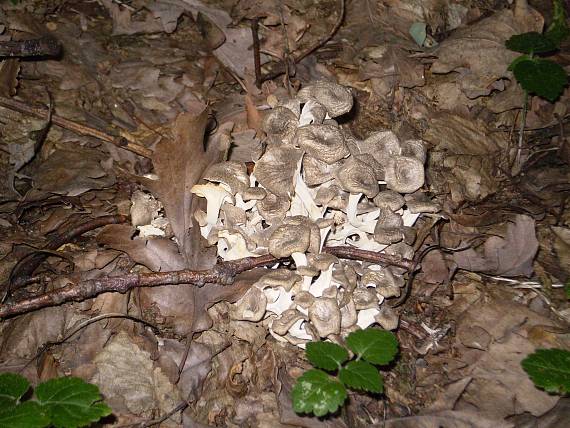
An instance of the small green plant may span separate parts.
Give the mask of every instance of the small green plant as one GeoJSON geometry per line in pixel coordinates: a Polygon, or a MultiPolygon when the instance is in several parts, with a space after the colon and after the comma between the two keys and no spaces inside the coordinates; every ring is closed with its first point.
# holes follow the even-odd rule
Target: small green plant
{"type": "Polygon", "coordinates": [[[383,393],[383,379],[375,365],[384,366],[392,362],[398,351],[398,343],[394,334],[388,331],[369,328],[364,330],[359,330],[349,334],[346,339],[347,348],[354,353],[354,358],[350,358],[348,350],[343,347],[333,343],[321,341],[308,343],[306,349],[306,355],[310,363],[316,368],[307,371],[297,379],[292,391],[293,409],[298,413],[311,413],[319,417],[336,411],[345,401],[347,397],[346,387],[372,393],[383,393]],[[337,372],[338,376],[331,376],[325,372],[333,373],[337,372]]]}
{"type": "Polygon", "coordinates": [[[566,21],[566,14],[562,0],[553,0],[553,21],[547,31],[541,34],[536,32],[529,32],[512,36],[506,43],[506,47],[510,50],[524,54],[513,60],[508,69],[512,71],[525,93],[535,94],[553,102],[559,97],[567,83],[567,75],[563,67],[552,61],[543,58],[536,55],[544,55],[551,54],[560,48],[560,44],[570,33],[566,21]]]}
{"type": "Polygon", "coordinates": [[[64,377],[52,379],[38,385],[35,389],[35,400],[29,398],[27,393],[30,389],[30,383],[26,378],[14,373],[2,373],[0,377],[0,427],[21,428],[41,428],[52,426],[59,428],[72,428],[86,426],[112,413],[112,409],[103,402],[98,387],[75,377],[64,377]]]}
{"type": "Polygon", "coordinates": [[[562,349],[539,349],[524,359],[521,363],[523,368],[532,380],[536,386],[541,388],[548,392],[563,395],[570,393],[570,352],[562,349]]]}

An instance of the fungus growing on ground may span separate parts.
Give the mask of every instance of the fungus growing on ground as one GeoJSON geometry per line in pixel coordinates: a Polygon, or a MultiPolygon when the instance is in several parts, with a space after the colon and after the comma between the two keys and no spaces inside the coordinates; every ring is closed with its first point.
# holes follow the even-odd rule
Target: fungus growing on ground
{"type": "Polygon", "coordinates": [[[426,147],[422,140],[412,139],[401,142],[393,131],[376,131],[363,140],[357,139],[333,119],[349,112],[353,104],[352,91],[334,82],[316,82],[300,90],[296,98],[279,102],[276,97],[267,101],[273,108],[264,118],[262,127],[267,134],[266,149],[248,176],[245,164],[231,160],[213,165],[204,174],[205,184],[194,185],[192,192],[207,199],[206,213],[197,209],[194,215],[210,245],[217,245],[218,254],[224,261],[269,254],[279,259],[291,257],[295,265],[288,261],[269,269],[231,309],[231,318],[264,323],[275,338],[303,347],[308,340],[343,337],[353,330],[377,324],[389,330],[398,326],[398,314],[385,304],[385,300],[400,296],[404,281],[402,269],[355,261],[346,261],[322,252],[323,246],[352,246],[357,249],[382,252],[406,259],[412,259],[415,236],[414,224],[421,213],[436,213],[440,208],[422,193],[426,147]]]}

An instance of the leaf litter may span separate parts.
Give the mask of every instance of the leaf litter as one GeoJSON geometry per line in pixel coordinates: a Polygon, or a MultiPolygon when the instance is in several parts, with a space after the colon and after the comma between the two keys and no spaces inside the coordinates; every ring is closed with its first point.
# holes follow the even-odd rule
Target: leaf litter
{"type": "MultiPolygon", "coordinates": [[[[266,150],[262,119],[270,109],[313,81],[328,80],[350,87],[357,107],[338,122],[359,141],[380,129],[393,131],[399,140],[423,139],[429,147],[424,192],[442,207],[441,213],[421,215],[412,244],[417,254],[430,247],[402,305],[390,310],[397,319],[400,359],[385,375],[385,399],[355,394],[344,411],[322,421],[292,412],[291,385],[307,366],[299,349],[268,334],[271,318],[254,321],[236,318],[236,302],[265,274],[263,267],[238,275],[230,285],[208,283],[200,287],[185,283],[131,289],[125,294],[108,292],[91,299],[44,308],[0,321],[0,369],[23,374],[34,383],[61,375],[75,375],[98,384],[113,409],[116,426],[154,422],[167,426],[446,426],[471,427],[555,424],[567,410],[567,400],[535,388],[519,363],[537,348],[570,348],[568,302],[560,286],[570,279],[570,228],[567,141],[568,90],[553,104],[532,98],[527,116],[522,171],[513,168],[523,95],[507,68],[514,54],[503,45],[512,34],[540,30],[550,19],[548,6],[537,11],[521,0],[506,8],[489,8],[486,2],[345,1],[289,2],[164,0],[138,2],[36,2],[43,7],[27,8],[26,2],[5,2],[0,13],[0,43],[40,37],[49,32],[63,45],[63,56],[26,59],[0,57],[0,156],[2,180],[0,199],[0,280],[4,307],[83,281],[186,269],[209,270],[217,263],[216,249],[200,232],[200,211],[206,212],[206,202],[191,192],[210,165],[227,158],[245,163],[250,172],[266,150]],[[94,131],[85,133],[50,123],[45,107],[41,117],[13,109],[5,100],[13,97],[34,109],[49,105],[54,114],[94,131]],[[259,20],[260,64],[271,79],[256,83],[251,20],[259,20]],[[89,221],[112,215],[131,216],[133,223],[89,225],[89,221]],[[408,32],[414,23],[426,24],[427,40],[420,47],[408,32]],[[347,7],[342,24],[328,41],[326,37],[334,26],[342,5],[347,7]],[[131,152],[127,143],[136,143],[153,154],[147,157],[131,152]],[[27,277],[19,275],[26,260],[39,260],[27,277]],[[322,45],[300,60],[304,51],[324,39],[322,45]]],[[[359,265],[346,263],[343,282],[362,275],[359,265]]],[[[557,58],[567,68],[567,56],[557,58]]],[[[414,193],[404,203],[419,200],[414,193]]]]}

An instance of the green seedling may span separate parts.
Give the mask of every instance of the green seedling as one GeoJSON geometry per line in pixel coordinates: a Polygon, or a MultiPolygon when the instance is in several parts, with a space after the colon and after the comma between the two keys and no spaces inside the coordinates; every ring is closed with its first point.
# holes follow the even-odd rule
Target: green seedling
{"type": "Polygon", "coordinates": [[[328,342],[308,342],[306,349],[306,355],[309,361],[315,368],[307,371],[297,379],[292,391],[293,409],[298,413],[311,413],[319,417],[335,412],[345,401],[347,397],[346,387],[365,392],[378,394],[383,392],[384,388],[382,376],[376,366],[384,366],[392,362],[398,351],[398,343],[394,334],[388,331],[369,328],[351,333],[346,338],[347,347],[354,355],[351,359],[347,348],[328,342]],[[335,372],[337,376],[330,375],[335,372]]]}
{"type": "Polygon", "coordinates": [[[553,0],[553,22],[544,33],[529,32],[512,36],[506,43],[506,48],[523,54],[512,61],[508,68],[514,75],[524,92],[523,106],[517,153],[515,161],[515,169],[520,171],[521,161],[521,154],[529,94],[536,95],[552,102],[559,98],[568,82],[565,70],[558,64],[543,57],[552,54],[560,48],[560,44],[570,33],[566,20],[565,8],[562,0],[553,0]]]}
{"type": "Polygon", "coordinates": [[[73,428],[87,426],[103,417],[111,414],[111,408],[104,403],[97,386],[74,377],[64,377],[52,379],[38,385],[35,389],[35,399],[28,398],[31,383],[25,378],[15,373],[2,373],[0,377],[0,427],[25,428],[42,428],[46,427],[73,428]]]}
{"type": "Polygon", "coordinates": [[[536,386],[541,388],[550,393],[565,395],[570,392],[570,352],[562,349],[539,349],[524,359],[521,363],[522,366],[536,386]]]}

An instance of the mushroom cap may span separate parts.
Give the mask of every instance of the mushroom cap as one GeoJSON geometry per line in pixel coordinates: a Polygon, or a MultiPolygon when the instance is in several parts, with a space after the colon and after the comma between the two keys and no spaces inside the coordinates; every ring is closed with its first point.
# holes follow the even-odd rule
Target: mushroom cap
{"type": "Polygon", "coordinates": [[[383,180],[385,175],[385,167],[380,163],[372,156],[369,154],[357,154],[351,156],[355,158],[369,166],[373,170],[377,180],[383,180]]]}
{"type": "Polygon", "coordinates": [[[363,193],[370,198],[374,198],[379,191],[378,181],[372,168],[363,162],[351,156],[343,164],[337,171],[336,176],[338,184],[340,185],[342,189],[353,194],[363,193]]]}
{"type": "Polygon", "coordinates": [[[425,177],[423,162],[413,157],[397,156],[391,158],[386,168],[385,180],[389,189],[393,190],[400,193],[412,193],[419,189],[423,186],[425,177]]]}
{"type": "Polygon", "coordinates": [[[406,202],[403,196],[396,192],[391,190],[386,190],[380,192],[375,196],[373,201],[376,206],[381,207],[387,207],[391,211],[396,211],[403,207],[406,202]]]}
{"type": "Polygon", "coordinates": [[[429,201],[425,201],[411,200],[406,202],[407,207],[412,214],[421,213],[436,213],[440,211],[441,207],[436,203],[429,201]]]}
{"type": "Polygon", "coordinates": [[[414,248],[409,245],[403,242],[399,242],[391,245],[384,250],[388,254],[401,257],[404,259],[412,260],[414,256],[414,248]]]}
{"type": "Polygon", "coordinates": [[[374,320],[383,328],[386,330],[394,330],[398,327],[399,321],[399,317],[397,313],[392,308],[387,305],[382,305],[378,314],[374,316],[374,320]]]}
{"type": "Polygon", "coordinates": [[[314,301],[316,297],[311,294],[310,292],[306,291],[299,291],[294,297],[294,303],[304,309],[308,309],[312,304],[314,301]]]}
{"type": "Polygon", "coordinates": [[[360,154],[369,154],[381,165],[385,165],[389,159],[401,153],[401,149],[399,140],[395,134],[391,131],[380,131],[372,134],[364,140],[359,142],[357,148],[360,154]]]}
{"type": "Polygon", "coordinates": [[[279,196],[269,192],[267,192],[266,197],[255,204],[259,213],[267,223],[272,224],[276,223],[282,220],[285,216],[290,207],[290,202],[288,198],[279,196]]]}
{"type": "Polygon", "coordinates": [[[319,81],[303,88],[298,92],[297,97],[303,104],[310,100],[316,101],[323,105],[331,118],[337,117],[350,111],[353,104],[353,96],[349,89],[336,83],[327,81],[319,81]]]}
{"type": "Polygon", "coordinates": [[[277,258],[282,258],[291,256],[291,254],[297,252],[302,253],[306,252],[309,247],[310,241],[310,229],[302,225],[282,224],[276,228],[269,238],[269,250],[270,254],[277,258]]]}
{"type": "Polygon", "coordinates": [[[361,278],[361,284],[364,286],[368,286],[371,284],[375,285],[377,294],[386,298],[395,297],[399,296],[401,292],[400,288],[404,285],[404,279],[400,276],[395,276],[391,268],[384,268],[379,271],[367,270],[361,278]]]}
{"type": "Polygon", "coordinates": [[[309,100],[303,107],[299,119],[299,126],[302,126],[310,124],[323,124],[324,121],[327,114],[326,108],[321,104],[313,100],[309,100]]]}
{"type": "Polygon", "coordinates": [[[340,163],[327,164],[327,163],[315,158],[308,154],[303,157],[303,181],[309,186],[315,186],[326,182],[334,178],[334,172],[340,165],[340,163]]]}
{"type": "Polygon", "coordinates": [[[321,338],[326,337],[331,334],[340,334],[340,322],[341,318],[340,309],[335,299],[320,297],[314,300],[313,304],[309,307],[308,312],[310,321],[321,338]]]}
{"type": "Polygon", "coordinates": [[[283,287],[286,291],[290,291],[296,284],[302,282],[302,277],[293,271],[286,269],[275,269],[270,272],[259,279],[254,285],[262,289],[268,287],[275,288],[279,287],[283,287]]]}
{"type": "Polygon", "coordinates": [[[312,254],[308,255],[308,263],[313,266],[320,271],[327,270],[330,266],[330,265],[338,262],[338,258],[336,256],[326,253],[319,253],[317,254],[312,254]]]}
{"type": "Polygon", "coordinates": [[[424,141],[420,140],[405,140],[401,145],[401,155],[404,156],[413,157],[419,160],[423,163],[425,163],[427,155],[427,150],[424,141]]]}
{"type": "Polygon", "coordinates": [[[251,287],[233,306],[230,315],[232,319],[257,322],[261,320],[265,314],[266,311],[267,299],[262,290],[255,287],[251,287]]]}
{"type": "Polygon", "coordinates": [[[349,300],[347,304],[340,308],[341,316],[341,329],[345,329],[355,325],[357,321],[357,314],[355,305],[353,301],[349,300]]]}
{"type": "Polygon", "coordinates": [[[280,145],[270,144],[263,155],[256,163],[253,171],[256,178],[261,185],[272,193],[278,196],[287,197],[293,193],[295,176],[302,155],[302,151],[286,145],[280,145]]]}
{"type": "Polygon", "coordinates": [[[268,113],[263,119],[262,128],[267,134],[283,136],[293,135],[298,125],[298,116],[289,108],[282,106],[277,106],[268,113]]]}
{"type": "Polygon", "coordinates": [[[297,129],[294,140],[296,145],[313,157],[322,161],[328,164],[332,164],[348,156],[350,153],[344,141],[343,135],[339,128],[332,125],[305,125],[297,129]]]}
{"type": "Polygon", "coordinates": [[[249,177],[247,173],[247,169],[244,163],[235,161],[224,161],[211,165],[205,172],[202,178],[208,181],[219,183],[222,183],[228,186],[233,195],[244,190],[249,187],[249,177]]]}
{"type": "Polygon", "coordinates": [[[249,187],[247,188],[241,192],[241,194],[243,201],[256,200],[261,200],[265,198],[267,194],[266,190],[260,187],[249,187]]]}
{"type": "Polygon", "coordinates": [[[367,288],[361,287],[357,287],[353,292],[352,296],[352,300],[354,303],[357,310],[360,310],[373,308],[377,308],[379,304],[378,298],[374,289],[367,288]]]}
{"type": "Polygon", "coordinates": [[[379,243],[388,245],[402,240],[404,236],[403,227],[403,220],[400,215],[391,211],[385,207],[380,207],[379,216],[374,231],[374,240],[379,243]]]}
{"type": "Polygon", "coordinates": [[[295,309],[288,309],[283,312],[279,318],[273,320],[271,327],[272,331],[280,336],[284,336],[295,323],[301,319],[305,319],[304,315],[295,309]]]}

